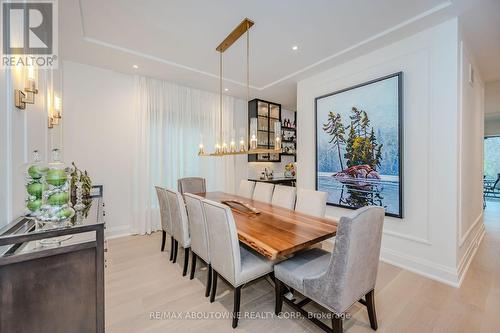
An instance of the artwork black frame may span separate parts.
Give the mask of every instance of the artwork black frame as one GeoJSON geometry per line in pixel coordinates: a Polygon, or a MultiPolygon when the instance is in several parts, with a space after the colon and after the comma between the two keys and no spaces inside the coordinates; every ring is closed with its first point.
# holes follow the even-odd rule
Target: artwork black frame
{"type": "MultiPolygon", "coordinates": [[[[403,101],[404,103],[403,94],[403,72],[401,71],[386,76],[375,79],[353,86],[320,96],[315,98],[315,115],[314,120],[315,132],[315,189],[318,190],[318,122],[318,112],[317,108],[318,104],[318,100],[325,98],[351,90],[366,86],[375,83],[398,76],[398,150],[399,158],[398,162],[399,174],[399,214],[395,214],[386,212],[386,216],[394,217],[402,219],[404,215],[403,212],[403,194],[404,190],[403,181],[403,166],[404,152],[403,148],[404,144],[403,139],[403,101]]],[[[330,202],[327,201],[327,205],[350,209],[354,210],[358,208],[354,207],[330,202]]]]}

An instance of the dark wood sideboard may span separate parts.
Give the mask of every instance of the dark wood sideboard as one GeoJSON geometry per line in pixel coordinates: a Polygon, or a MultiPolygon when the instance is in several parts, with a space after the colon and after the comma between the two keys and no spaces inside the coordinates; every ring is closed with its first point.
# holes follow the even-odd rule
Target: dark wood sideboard
{"type": "Polygon", "coordinates": [[[35,226],[35,221],[31,218],[22,217],[0,229],[0,332],[44,332],[51,333],[104,332],[104,253],[105,249],[104,232],[104,204],[101,197],[93,198],[87,216],[75,216],[65,227],[48,229],[35,226]],[[45,239],[72,236],[60,244],[44,245],[45,239]]]}

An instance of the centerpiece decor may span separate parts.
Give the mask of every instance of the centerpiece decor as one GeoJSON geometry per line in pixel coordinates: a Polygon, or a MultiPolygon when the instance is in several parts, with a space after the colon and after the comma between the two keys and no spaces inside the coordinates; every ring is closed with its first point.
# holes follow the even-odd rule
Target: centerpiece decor
{"type": "Polygon", "coordinates": [[[394,74],[326,95],[315,98],[316,134],[316,189],[328,193],[327,204],[354,209],[369,205],[383,206],[387,215],[402,218],[403,214],[402,181],[402,141],[403,137],[402,108],[402,72],[394,74]]]}
{"type": "Polygon", "coordinates": [[[52,162],[48,164],[42,175],[42,183],[43,187],[42,204],[40,213],[37,217],[38,221],[54,223],[57,226],[70,219],[74,216],[75,212],[70,201],[70,178],[71,168],[62,163],[60,159],[60,153],[58,149],[54,149],[52,152],[52,162]]]}

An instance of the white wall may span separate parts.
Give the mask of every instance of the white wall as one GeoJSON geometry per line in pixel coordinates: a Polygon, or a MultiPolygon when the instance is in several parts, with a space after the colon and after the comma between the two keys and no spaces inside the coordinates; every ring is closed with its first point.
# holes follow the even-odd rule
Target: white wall
{"type": "Polygon", "coordinates": [[[135,99],[134,80],[132,76],[93,67],[70,62],[64,62],[64,133],[63,137],[65,158],[68,162],[74,161],[79,168],[88,171],[94,184],[104,184],[104,191],[106,210],[107,235],[128,234],[132,221],[132,191],[131,187],[132,183],[134,156],[134,142],[136,135],[136,127],[134,121],[134,107],[135,99]]]}
{"type": "MultiPolygon", "coordinates": [[[[404,71],[404,219],[386,218],[385,222],[381,258],[386,261],[452,285],[458,285],[460,278],[457,270],[458,170],[459,163],[458,62],[458,22],[456,18],[366,55],[299,82],[297,99],[298,107],[298,187],[315,188],[314,105],[315,97],[400,71],[404,71]]],[[[327,216],[338,217],[351,211],[334,207],[328,207],[327,216]]]]}
{"type": "Polygon", "coordinates": [[[486,115],[500,115],[500,81],[495,81],[493,82],[488,82],[485,87],[485,111],[486,115]]]}
{"type": "Polygon", "coordinates": [[[35,97],[35,104],[27,104],[26,110],[19,110],[14,105],[14,89],[25,89],[24,68],[18,67],[11,70],[4,69],[0,72],[1,76],[0,83],[0,98],[1,104],[0,125],[1,131],[0,138],[0,181],[2,185],[0,191],[0,226],[8,223],[25,213],[25,171],[27,164],[32,161],[32,150],[38,150],[41,154],[42,159],[46,162],[50,160],[50,151],[54,148],[61,148],[61,126],[56,126],[52,129],[47,128],[47,94],[55,90],[60,93],[60,70],[51,71],[43,70],[38,71],[38,88],[39,92],[35,97]]]}
{"type": "Polygon", "coordinates": [[[460,143],[459,150],[460,154],[459,175],[459,202],[458,231],[457,248],[458,246],[457,262],[459,274],[464,272],[484,233],[483,214],[483,185],[484,105],[484,84],[479,73],[477,64],[472,53],[467,46],[467,42],[462,40],[460,44],[460,64],[459,81],[460,143]],[[470,78],[470,68],[473,68],[473,79],[470,78]]]}

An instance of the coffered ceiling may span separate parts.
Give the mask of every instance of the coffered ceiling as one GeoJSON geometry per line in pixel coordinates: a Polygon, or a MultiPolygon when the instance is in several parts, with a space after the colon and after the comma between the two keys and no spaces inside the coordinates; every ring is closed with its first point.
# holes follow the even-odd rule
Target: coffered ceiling
{"type": "MultiPolygon", "coordinates": [[[[260,0],[246,1],[224,0],[205,1],[201,0],[149,0],[145,1],[123,0],[59,0],[61,54],[64,59],[102,67],[126,73],[136,73],[163,79],[193,87],[213,91],[218,90],[219,58],[215,48],[243,18],[247,17],[256,22],[250,33],[251,55],[250,68],[251,96],[270,99],[294,110],[296,102],[296,82],[303,78],[379,47],[456,15],[463,15],[470,35],[483,35],[483,41],[475,39],[475,47],[485,53],[500,52],[500,28],[495,42],[487,40],[496,34],[484,35],[481,30],[498,27],[500,20],[489,11],[499,8],[497,0],[458,0],[454,1],[432,0],[286,0],[260,0]],[[483,15],[489,5],[488,18],[478,30],[474,22],[483,15]],[[297,50],[292,50],[292,46],[298,46],[297,50]]],[[[224,55],[224,86],[229,89],[226,94],[246,98],[245,40],[241,38],[224,55]]],[[[487,79],[500,79],[499,56],[483,58],[487,79]]]]}

